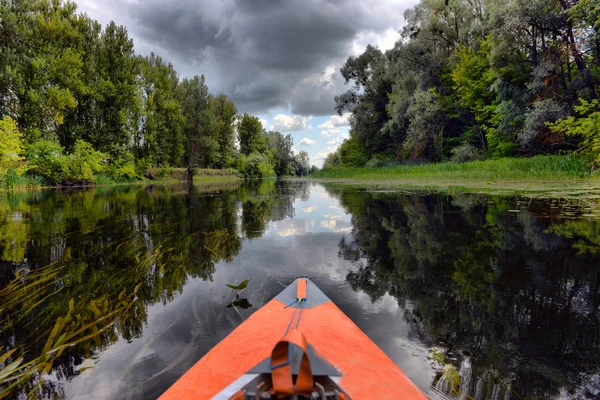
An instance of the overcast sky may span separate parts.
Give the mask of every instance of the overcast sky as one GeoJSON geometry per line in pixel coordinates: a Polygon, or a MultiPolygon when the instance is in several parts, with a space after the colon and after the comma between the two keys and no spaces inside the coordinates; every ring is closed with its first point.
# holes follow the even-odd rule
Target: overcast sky
{"type": "Polygon", "coordinates": [[[416,4],[416,0],[129,0],[76,0],[80,9],[104,25],[113,20],[118,24],[125,25],[134,41],[136,53],[146,55],[153,52],[173,63],[181,78],[204,74],[211,93],[225,93],[234,101],[239,111],[252,113],[260,118],[267,129],[294,135],[295,150],[308,150],[312,163],[321,166],[325,155],[334,150],[348,133],[347,120],[335,116],[333,96],[346,91],[339,69],[349,55],[359,55],[369,43],[384,49],[392,48],[404,21],[403,12],[416,4]]]}

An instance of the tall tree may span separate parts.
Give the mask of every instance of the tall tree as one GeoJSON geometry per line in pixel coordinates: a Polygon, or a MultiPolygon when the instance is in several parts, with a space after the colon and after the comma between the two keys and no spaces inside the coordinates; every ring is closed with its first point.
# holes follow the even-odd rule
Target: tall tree
{"type": "Polygon", "coordinates": [[[182,106],[177,92],[179,80],[176,72],[171,64],[166,62],[159,56],[153,53],[148,57],[140,59],[142,74],[141,74],[143,106],[143,115],[139,129],[134,141],[138,158],[151,165],[161,166],[166,165],[181,165],[183,159],[185,142],[183,136],[183,119],[182,106]]]}
{"type": "Polygon", "coordinates": [[[235,119],[237,115],[237,111],[234,103],[223,94],[217,96],[213,98],[214,110],[216,117],[216,124],[215,129],[219,148],[218,152],[220,155],[219,159],[215,162],[215,166],[222,168],[232,166],[234,161],[234,153],[235,149],[234,138],[235,119]]]}
{"type": "Polygon", "coordinates": [[[128,36],[126,28],[111,22],[103,31],[100,42],[98,75],[99,105],[99,119],[98,130],[89,134],[88,141],[93,144],[96,149],[116,157],[131,148],[134,133],[137,129],[137,124],[140,111],[139,85],[138,78],[140,74],[139,61],[134,55],[133,42],[128,36]]]}
{"type": "Polygon", "coordinates": [[[179,90],[179,95],[182,106],[185,123],[184,134],[187,145],[187,166],[190,168],[199,161],[211,160],[216,157],[213,153],[218,152],[218,144],[214,138],[215,122],[212,100],[205,82],[204,76],[200,77],[196,76],[191,79],[185,79],[181,82],[179,90]]]}
{"type": "Polygon", "coordinates": [[[277,176],[282,176],[289,175],[293,167],[292,163],[293,159],[293,155],[292,151],[293,141],[291,134],[284,135],[279,132],[271,131],[267,133],[269,141],[269,145],[273,152],[274,164],[274,169],[277,176]]]}
{"type": "Polygon", "coordinates": [[[262,124],[258,118],[249,114],[245,113],[240,120],[237,127],[240,146],[240,154],[249,155],[252,153],[264,153],[268,150],[269,142],[268,138],[263,132],[262,124]]]}

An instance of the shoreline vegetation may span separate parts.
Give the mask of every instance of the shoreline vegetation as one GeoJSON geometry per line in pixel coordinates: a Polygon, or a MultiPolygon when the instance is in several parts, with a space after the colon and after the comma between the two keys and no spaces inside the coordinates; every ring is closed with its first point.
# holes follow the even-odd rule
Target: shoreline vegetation
{"type": "Polygon", "coordinates": [[[522,187],[542,181],[555,182],[576,182],[594,179],[593,169],[600,167],[600,9],[597,1],[534,0],[514,1],[421,0],[405,12],[405,23],[393,48],[383,51],[375,46],[368,46],[362,54],[349,56],[340,71],[348,87],[347,91],[335,97],[336,110],[350,125],[349,133],[335,150],[333,146],[324,161],[324,171],[314,174],[317,178],[359,182],[381,186],[383,182],[441,186],[487,186],[493,182],[522,187]]]}
{"type": "Polygon", "coordinates": [[[147,56],[137,55],[126,28],[112,22],[104,26],[78,10],[75,3],[62,0],[23,0],[9,2],[0,7],[3,40],[0,48],[0,190],[20,190],[47,187],[63,187],[133,183],[146,179],[162,179],[181,170],[196,169],[216,171],[195,179],[208,180],[234,175],[251,179],[272,176],[306,176],[311,168],[308,152],[293,152],[294,141],[290,134],[266,130],[257,116],[239,112],[233,101],[224,94],[211,94],[202,74],[182,80],[170,62],[153,53],[147,56]]]}
{"type": "Polygon", "coordinates": [[[309,178],[320,182],[339,183],[351,185],[359,185],[376,190],[421,189],[445,191],[475,191],[528,194],[532,195],[546,193],[561,197],[574,194],[585,195],[600,194],[600,172],[592,169],[586,157],[567,155],[537,156],[529,158],[505,158],[459,163],[451,162],[405,165],[393,165],[378,167],[343,167],[324,169],[311,174],[309,178]]]}
{"type": "MultiPolygon", "coordinates": [[[[34,176],[27,176],[8,187],[0,187],[0,192],[23,191],[33,190],[83,188],[105,186],[134,185],[175,184],[188,182],[187,175],[187,169],[183,168],[165,168],[161,169],[151,169],[141,178],[137,177],[130,179],[123,179],[117,180],[105,175],[100,175],[95,177],[90,181],[54,185],[44,184],[44,179],[38,179],[34,176]]],[[[194,168],[192,182],[198,184],[228,183],[230,182],[241,181],[245,178],[235,169],[206,169],[194,168]]]]}
{"type": "MultiPolygon", "coordinates": [[[[13,191],[18,192],[31,190],[85,188],[103,186],[136,185],[175,184],[189,182],[187,176],[187,168],[159,168],[147,171],[151,174],[145,174],[142,178],[122,179],[118,180],[105,175],[96,176],[93,180],[68,184],[51,185],[45,184],[43,179],[39,179],[34,176],[26,176],[22,179],[15,182],[9,187],[0,187],[0,192],[9,192],[13,191]]],[[[195,168],[193,171],[192,183],[199,184],[228,183],[238,181],[243,181],[244,177],[235,169],[215,169],[195,168]]]]}

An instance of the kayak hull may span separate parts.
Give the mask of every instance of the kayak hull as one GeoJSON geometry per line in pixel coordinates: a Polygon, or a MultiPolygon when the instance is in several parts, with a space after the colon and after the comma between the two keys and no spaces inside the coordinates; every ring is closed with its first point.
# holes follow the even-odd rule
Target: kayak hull
{"type": "MultiPolygon", "coordinates": [[[[340,373],[339,384],[352,399],[426,399],[425,395],[394,363],[384,352],[380,349],[330,300],[323,295],[324,300],[303,309],[299,327],[318,355],[338,369],[340,373]]],[[[287,307],[289,303],[280,295],[266,304],[235,329],[191,368],[170,388],[159,398],[163,400],[186,399],[209,399],[216,396],[258,364],[270,356],[274,346],[282,337],[294,313],[294,307],[287,307]]],[[[308,298],[316,287],[310,282],[308,298]]]]}

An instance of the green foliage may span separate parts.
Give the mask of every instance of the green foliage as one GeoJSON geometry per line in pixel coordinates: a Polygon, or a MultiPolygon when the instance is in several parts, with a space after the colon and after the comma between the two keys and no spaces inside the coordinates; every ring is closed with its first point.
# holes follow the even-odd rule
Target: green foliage
{"type": "Polygon", "coordinates": [[[144,159],[145,163],[157,166],[169,165],[181,165],[185,154],[186,139],[183,131],[184,127],[183,105],[180,92],[184,89],[179,87],[177,73],[171,64],[166,62],[159,56],[153,53],[148,57],[140,59],[142,74],[142,89],[144,94],[143,111],[144,118],[138,132],[135,136],[135,152],[139,159],[144,159]]]}
{"type": "Polygon", "coordinates": [[[292,158],[291,162],[295,175],[300,177],[308,175],[311,167],[308,153],[305,151],[300,151],[299,153],[295,154],[292,158]]]}
{"type": "Polygon", "coordinates": [[[195,168],[193,171],[195,177],[240,177],[239,172],[235,169],[231,168],[217,169],[207,169],[195,168]]]}
{"type": "Polygon", "coordinates": [[[202,166],[211,166],[216,164],[220,158],[218,141],[216,137],[216,118],[212,96],[209,95],[204,76],[200,77],[196,76],[192,79],[184,79],[180,86],[180,97],[183,109],[183,113],[185,120],[185,135],[188,140],[187,160],[188,165],[200,164],[202,166]]]}
{"type": "Polygon", "coordinates": [[[132,181],[138,179],[138,176],[136,172],[136,168],[133,153],[127,152],[120,156],[112,159],[109,168],[109,172],[110,176],[119,180],[132,181]]]}
{"type": "Polygon", "coordinates": [[[279,132],[270,132],[266,133],[269,141],[269,146],[273,154],[274,162],[274,170],[277,176],[283,176],[290,175],[295,166],[293,154],[292,152],[293,140],[291,134],[283,135],[279,132]]]}
{"type": "Polygon", "coordinates": [[[342,163],[340,157],[339,152],[335,151],[337,152],[330,153],[326,156],[323,167],[323,169],[329,169],[339,167],[343,164],[342,163]]]}
{"type": "Polygon", "coordinates": [[[458,147],[457,147],[452,150],[452,162],[465,162],[479,160],[483,157],[482,151],[473,146],[469,144],[464,144],[458,147]]]}
{"type": "Polygon", "coordinates": [[[94,181],[94,176],[99,173],[103,172],[105,168],[103,164],[107,157],[100,152],[93,149],[92,145],[79,139],[75,144],[74,152],[68,157],[67,165],[67,175],[69,180],[77,182],[85,182],[89,183],[94,181]]]}
{"type": "Polygon", "coordinates": [[[30,167],[31,171],[42,176],[50,182],[56,184],[63,182],[67,177],[68,174],[67,169],[68,159],[63,153],[64,150],[60,144],[46,140],[39,140],[34,143],[26,146],[25,151],[25,155],[30,167]]]}
{"type": "Polygon", "coordinates": [[[350,112],[351,133],[369,159],[375,156],[385,159],[435,161],[446,160],[453,154],[453,148],[468,144],[484,151],[487,156],[498,157],[521,155],[549,154],[576,149],[581,145],[582,136],[553,134],[546,124],[569,116],[578,96],[589,101],[598,97],[600,86],[600,43],[598,15],[599,9],[593,0],[572,1],[542,0],[501,2],[460,0],[421,0],[405,14],[406,23],[394,48],[384,52],[369,45],[361,55],[349,57],[340,70],[350,90],[335,98],[337,112],[350,112]]]}
{"type": "Polygon", "coordinates": [[[260,120],[256,117],[245,113],[241,118],[237,126],[240,145],[240,153],[247,156],[253,153],[263,153],[267,151],[269,146],[269,139],[263,132],[263,128],[260,120]]]}
{"type": "Polygon", "coordinates": [[[237,115],[237,110],[233,102],[222,94],[212,98],[214,112],[216,117],[215,126],[215,133],[218,144],[218,156],[214,161],[215,167],[220,168],[232,167],[234,163],[234,153],[235,149],[234,140],[234,131],[235,119],[237,115]]]}
{"type": "Polygon", "coordinates": [[[314,174],[314,178],[335,179],[350,179],[367,182],[402,180],[428,181],[439,179],[443,182],[451,180],[468,183],[474,181],[488,182],[497,181],[531,182],[538,181],[567,181],[592,176],[588,161],[584,157],[572,156],[537,156],[529,158],[503,158],[491,160],[458,163],[452,162],[445,162],[415,165],[399,165],[394,167],[380,168],[326,168],[314,174]]]}
{"type": "Polygon", "coordinates": [[[596,99],[589,102],[583,99],[579,99],[579,104],[574,109],[576,116],[571,116],[553,123],[548,124],[551,130],[555,133],[578,137],[582,138],[582,144],[587,152],[591,154],[594,158],[594,163],[600,163],[600,100],[596,99]]]}
{"type": "Polygon", "coordinates": [[[346,139],[340,146],[338,150],[340,161],[343,166],[355,167],[359,167],[364,165],[368,161],[368,157],[363,148],[360,144],[358,139],[355,135],[351,134],[350,138],[346,139]]]}
{"type": "Polygon", "coordinates": [[[232,289],[237,291],[241,291],[245,289],[248,285],[248,284],[251,279],[252,278],[248,278],[244,280],[237,285],[226,284],[226,286],[232,289]]]}
{"type": "Polygon", "coordinates": [[[9,167],[21,159],[20,156],[23,150],[22,141],[22,135],[18,130],[15,121],[6,115],[0,122],[0,169],[9,167]]]}
{"type": "MultiPolygon", "coordinates": [[[[131,179],[135,176],[130,161],[122,162],[125,153],[132,153],[138,174],[142,174],[152,166],[184,167],[191,163],[219,168],[231,167],[234,163],[234,122],[237,112],[233,103],[224,95],[212,98],[201,76],[179,82],[177,73],[171,64],[154,54],[143,58],[135,55],[133,43],[124,27],[111,22],[103,28],[97,21],[78,13],[76,4],[64,0],[48,1],[24,0],[3,2],[0,8],[3,44],[0,48],[0,99],[1,135],[11,135],[10,140],[2,136],[0,147],[0,154],[10,154],[12,168],[20,152],[15,136],[18,128],[25,143],[32,144],[42,139],[60,145],[63,157],[47,158],[30,167],[41,172],[49,184],[83,182],[92,182],[94,175],[105,175],[110,179],[131,179]],[[76,148],[80,140],[89,143],[92,150],[102,153],[111,165],[110,171],[96,171],[96,165],[85,157],[93,156],[89,147],[80,157],[76,148]]],[[[0,158],[0,169],[8,168],[4,161],[0,158]]],[[[36,151],[43,155],[43,143],[36,151]]],[[[261,153],[267,148],[258,148],[261,153]]]]}
{"type": "Polygon", "coordinates": [[[0,170],[0,189],[16,190],[33,189],[38,189],[44,185],[44,179],[39,175],[27,173],[21,168],[18,169],[12,168],[5,170],[0,170]]]}
{"type": "Polygon", "coordinates": [[[266,177],[274,172],[270,164],[269,156],[255,152],[247,156],[242,154],[238,159],[237,169],[244,178],[251,179],[258,179],[266,177]]]}
{"type": "Polygon", "coordinates": [[[475,119],[480,122],[490,123],[495,113],[495,106],[494,104],[496,96],[492,86],[496,79],[496,72],[490,67],[489,58],[491,47],[487,41],[483,41],[480,46],[481,48],[477,51],[469,47],[463,47],[457,51],[457,55],[458,61],[452,72],[452,78],[455,89],[463,104],[475,114],[475,119]]]}

